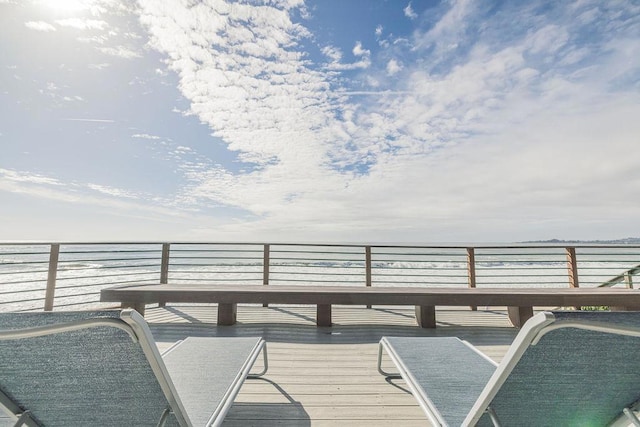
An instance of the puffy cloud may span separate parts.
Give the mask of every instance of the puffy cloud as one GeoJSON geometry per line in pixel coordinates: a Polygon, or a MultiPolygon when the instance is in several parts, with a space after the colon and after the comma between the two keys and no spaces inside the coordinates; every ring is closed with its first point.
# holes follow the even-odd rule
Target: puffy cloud
{"type": "Polygon", "coordinates": [[[351,63],[342,63],[343,55],[341,50],[334,46],[326,46],[322,48],[322,52],[330,61],[325,67],[326,69],[331,70],[340,71],[362,69],[370,68],[371,62],[370,58],[371,54],[370,50],[364,49],[361,42],[357,41],[352,50],[353,55],[360,59],[351,63]]]}
{"type": "Polygon", "coordinates": [[[29,22],[25,22],[25,26],[30,29],[37,31],[46,32],[56,31],[56,28],[52,25],[46,22],[42,21],[27,21],[29,22]]]}
{"type": "Polygon", "coordinates": [[[102,47],[98,48],[99,51],[107,55],[112,56],[119,57],[125,59],[131,59],[141,57],[141,54],[136,51],[124,46],[118,46],[116,47],[102,47]]]}
{"type": "Polygon", "coordinates": [[[126,198],[135,199],[139,197],[135,194],[125,190],[111,187],[92,183],[85,184],[88,189],[89,189],[105,195],[112,196],[120,198],[126,198]]]}
{"type": "Polygon", "coordinates": [[[396,59],[392,59],[387,62],[386,70],[388,75],[392,76],[396,74],[402,70],[402,64],[395,60],[396,59]]]}
{"type": "MultiPolygon", "coordinates": [[[[186,168],[191,184],[181,196],[186,201],[208,200],[245,209],[259,218],[244,226],[267,233],[269,229],[290,229],[293,217],[300,230],[355,234],[362,230],[411,228],[426,218],[454,229],[470,220],[470,211],[477,222],[497,228],[494,218],[501,218],[507,230],[517,230],[518,221],[547,221],[564,224],[566,207],[590,203],[587,191],[557,186],[564,172],[575,177],[575,182],[598,186],[588,173],[603,164],[593,136],[621,125],[613,113],[598,124],[601,108],[619,113],[620,120],[631,113],[633,102],[611,103],[604,88],[608,78],[590,64],[579,79],[568,76],[562,65],[537,60],[530,55],[575,52],[564,61],[572,65],[594,54],[590,48],[570,45],[570,25],[551,22],[503,41],[492,40],[490,31],[474,34],[478,11],[468,2],[455,2],[430,29],[414,34],[414,46],[400,43],[388,46],[389,53],[402,52],[422,59],[414,64],[388,58],[382,71],[391,76],[402,70],[406,78],[394,83],[372,72],[363,76],[380,91],[331,91],[332,75],[310,68],[299,51],[299,40],[309,33],[292,22],[285,10],[277,7],[251,7],[218,1],[185,9],[177,3],[144,3],[143,19],[153,37],[153,45],[167,54],[170,67],[180,74],[180,90],[192,103],[190,109],[251,166],[239,174],[219,166],[186,168]],[[422,65],[429,52],[428,46],[434,47],[435,63],[441,65],[437,74],[422,65]],[[449,66],[444,67],[459,41],[470,47],[449,66]],[[581,152],[581,164],[566,168],[572,152],[581,152]],[[561,117],[543,132],[538,131],[555,117],[561,117]],[[376,215],[363,218],[362,207],[376,215]],[[581,130],[583,119],[595,125],[581,130]],[[541,167],[552,170],[544,176],[541,167]]],[[[361,61],[345,65],[343,51],[332,45],[321,50],[329,60],[326,71],[367,70],[371,65],[371,52],[357,41],[351,53],[361,61]]],[[[616,144],[608,148],[614,158],[628,148],[633,132],[616,133],[616,144]]],[[[606,183],[614,182],[619,173],[607,167],[606,183]]],[[[582,221],[590,221],[605,208],[581,216],[582,221]]]]}
{"type": "Polygon", "coordinates": [[[142,134],[134,134],[133,133],[132,138],[146,139],[153,140],[159,140],[162,138],[156,135],[152,135],[144,133],[142,134]]]}
{"type": "Polygon", "coordinates": [[[19,183],[39,184],[43,184],[57,186],[63,185],[61,182],[53,178],[47,177],[40,174],[35,174],[31,173],[12,170],[4,169],[0,169],[0,177],[3,181],[7,181],[19,183]]]}
{"type": "Polygon", "coordinates": [[[108,25],[107,21],[89,19],[69,18],[68,19],[58,20],[55,22],[59,25],[65,27],[69,27],[81,30],[92,30],[94,29],[101,30],[107,27],[108,25]]]}
{"type": "Polygon", "coordinates": [[[326,46],[322,48],[322,53],[333,63],[337,63],[341,61],[343,55],[340,49],[334,46],[326,46]]]}
{"type": "Polygon", "coordinates": [[[566,28],[561,28],[560,26],[552,24],[539,29],[529,36],[526,41],[528,49],[531,53],[554,53],[563,48],[566,44],[569,38],[568,32],[566,28]]]}
{"type": "MultiPolygon", "coordinates": [[[[241,3],[216,0],[197,2],[140,0],[140,18],[150,36],[149,45],[163,54],[169,70],[176,73],[179,89],[190,105],[182,114],[197,117],[233,153],[235,162],[222,164],[202,154],[187,141],[173,142],[141,131],[130,136],[145,140],[173,160],[186,182],[165,204],[182,210],[233,207],[238,219],[216,227],[216,232],[280,236],[344,240],[373,239],[424,240],[486,239],[511,240],[528,238],[521,230],[561,230],[578,225],[604,232],[609,218],[630,225],[640,212],[629,202],[639,190],[638,111],[637,75],[640,68],[640,47],[636,33],[638,12],[621,2],[600,9],[588,4],[552,3],[549,13],[539,14],[539,3],[522,6],[506,4],[488,18],[487,11],[468,1],[442,2],[431,11],[430,22],[414,21],[416,28],[410,35],[382,40],[383,26],[376,28],[377,44],[372,52],[361,42],[328,42],[315,48],[322,54],[315,57],[304,48],[319,42],[297,17],[308,15],[301,1],[272,1],[241,3]]],[[[126,190],[100,184],[81,185],[102,197],[130,197],[126,190]]],[[[23,188],[37,184],[6,177],[3,182],[23,188]]],[[[130,193],[155,204],[158,197],[130,193]]]]}
{"type": "Polygon", "coordinates": [[[352,51],[355,56],[370,56],[370,51],[366,49],[363,48],[362,44],[359,40],[355,45],[352,51]]]}
{"type": "Polygon", "coordinates": [[[467,41],[465,34],[468,27],[474,23],[475,3],[468,0],[461,0],[452,3],[451,7],[446,9],[443,15],[432,27],[427,30],[420,29],[416,32],[415,39],[415,49],[428,49],[435,45],[436,48],[436,56],[432,59],[440,60],[439,55],[444,55],[458,48],[459,44],[463,41],[467,41]]]}
{"type": "MultiPolygon", "coordinates": [[[[187,176],[194,184],[188,188],[192,197],[215,200],[230,205],[238,205],[258,213],[265,213],[281,205],[293,195],[320,183],[318,177],[327,175],[327,144],[335,143],[341,127],[334,122],[328,90],[329,84],[321,73],[307,67],[302,55],[294,49],[300,38],[307,35],[306,30],[291,21],[286,10],[275,7],[255,7],[243,4],[229,4],[219,1],[184,9],[179,2],[143,2],[142,20],[149,28],[154,46],[168,54],[170,67],[180,76],[180,90],[191,102],[191,111],[212,128],[215,135],[223,139],[231,150],[238,151],[240,160],[257,165],[253,171],[238,175],[219,170],[193,172],[187,176]]],[[[327,47],[325,53],[337,59],[338,52],[327,47]]]]}
{"type": "Polygon", "coordinates": [[[411,2],[409,2],[405,8],[403,10],[405,16],[412,20],[417,18],[418,16],[415,12],[412,7],[411,2]]]}

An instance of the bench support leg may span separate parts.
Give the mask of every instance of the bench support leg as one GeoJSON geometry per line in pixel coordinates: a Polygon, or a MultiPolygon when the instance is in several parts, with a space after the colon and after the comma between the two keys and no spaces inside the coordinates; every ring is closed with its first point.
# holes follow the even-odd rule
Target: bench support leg
{"type": "Polygon", "coordinates": [[[218,308],[217,325],[230,326],[236,324],[237,304],[235,303],[218,303],[218,308]]]}
{"type": "Polygon", "coordinates": [[[420,327],[425,328],[436,328],[436,319],[435,306],[415,306],[415,313],[417,322],[420,327]]]}
{"type": "Polygon", "coordinates": [[[518,328],[522,327],[527,320],[533,316],[533,307],[529,306],[508,306],[508,316],[513,326],[518,328]]]}
{"type": "Polygon", "coordinates": [[[121,307],[121,308],[125,309],[126,308],[130,308],[135,310],[142,316],[144,316],[145,312],[145,303],[138,303],[122,302],[121,307]]]}
{"type": "Polygon", "coordinates": [[[317,304],[317,315],[316,320],[317,326],[332,326],[332,306],[329,304],[317,304]]]}

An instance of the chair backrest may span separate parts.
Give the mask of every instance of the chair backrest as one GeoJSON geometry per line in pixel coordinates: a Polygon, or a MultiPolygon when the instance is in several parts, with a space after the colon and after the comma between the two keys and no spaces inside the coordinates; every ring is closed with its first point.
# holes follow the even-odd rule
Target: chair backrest
{"type": "Polygon", "coordinates": [[[533,317],[521,331],[466,419],[464,425],[493,425],[486,408],[490,408],[502,425],[539,425],[560,426],[607,425],[616,419],[624,408],[634,404],[640,397],[640,371],[637,367],[637,356],[640,352],[640,312],[589,312],[573,311],[567,312],[541,313],[533,317]]]}
{"type": "Polygon", "coordinates": [[[30,313],[0,313],[0,389],[1,393],[23,411],[28,410],[30,415],[37,423],[49,426],[96,425],[117,425],[156,426],[169,406],[173,408],[167,425],[189,425],[179,402],[172,392],[172,387],[144,320],[134,312],[105,311],[95,312],[30,313]],[[82,324],[77,329],[24,338],[11,338],[11,331],[74,324],[82,324]],[[86,325],[86,321],[94,321],[107,319],[103,324],[86,325]]]}

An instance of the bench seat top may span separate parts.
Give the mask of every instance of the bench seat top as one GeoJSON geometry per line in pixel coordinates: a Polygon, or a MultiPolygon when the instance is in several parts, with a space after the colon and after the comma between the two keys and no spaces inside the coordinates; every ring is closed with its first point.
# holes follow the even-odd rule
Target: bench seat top
{"type": "Polygon", "coordinates": [[[302,285],[244,285],[172,283],[173,284],[133,284],[109,288],[101,290],[101,302],[153,303],[157,302],[248,303],[317,304],[373,304],[431,306],[442,305],[556,306],[593,305],[605,305],[627,307],[636,306],[640,308],[640,291],[625,288],[515,288],[388,287],[302,285]]]}

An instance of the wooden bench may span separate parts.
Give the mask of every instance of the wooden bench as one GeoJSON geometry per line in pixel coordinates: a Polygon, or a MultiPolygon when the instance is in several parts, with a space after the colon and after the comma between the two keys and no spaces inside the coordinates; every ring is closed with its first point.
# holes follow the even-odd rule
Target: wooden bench
{"type": "Polygon", "coordinates": [[[123,307],[131,307],[144,315],[145,304],[170,302],[179,303],[218,303],[218,325],[232,325],[236,323],[237,303],[274,304],[308,304],[317,305],[316,326],[331,326],[331,305],[404,305],[415,306],[417,324],[424,328],[436,327],[435,306],[507,306],[509,318],[514,326],[519,327],[533,315],[533,307],[609,306],[618,310],[640,309],[640,291],[626,288],[433,288],[407,287],[323,286],[247,285],[187,284],[175,283],[171,284],[138,284],[113,287],[101,290],[101,302],[120,302],[123,307]]]}

